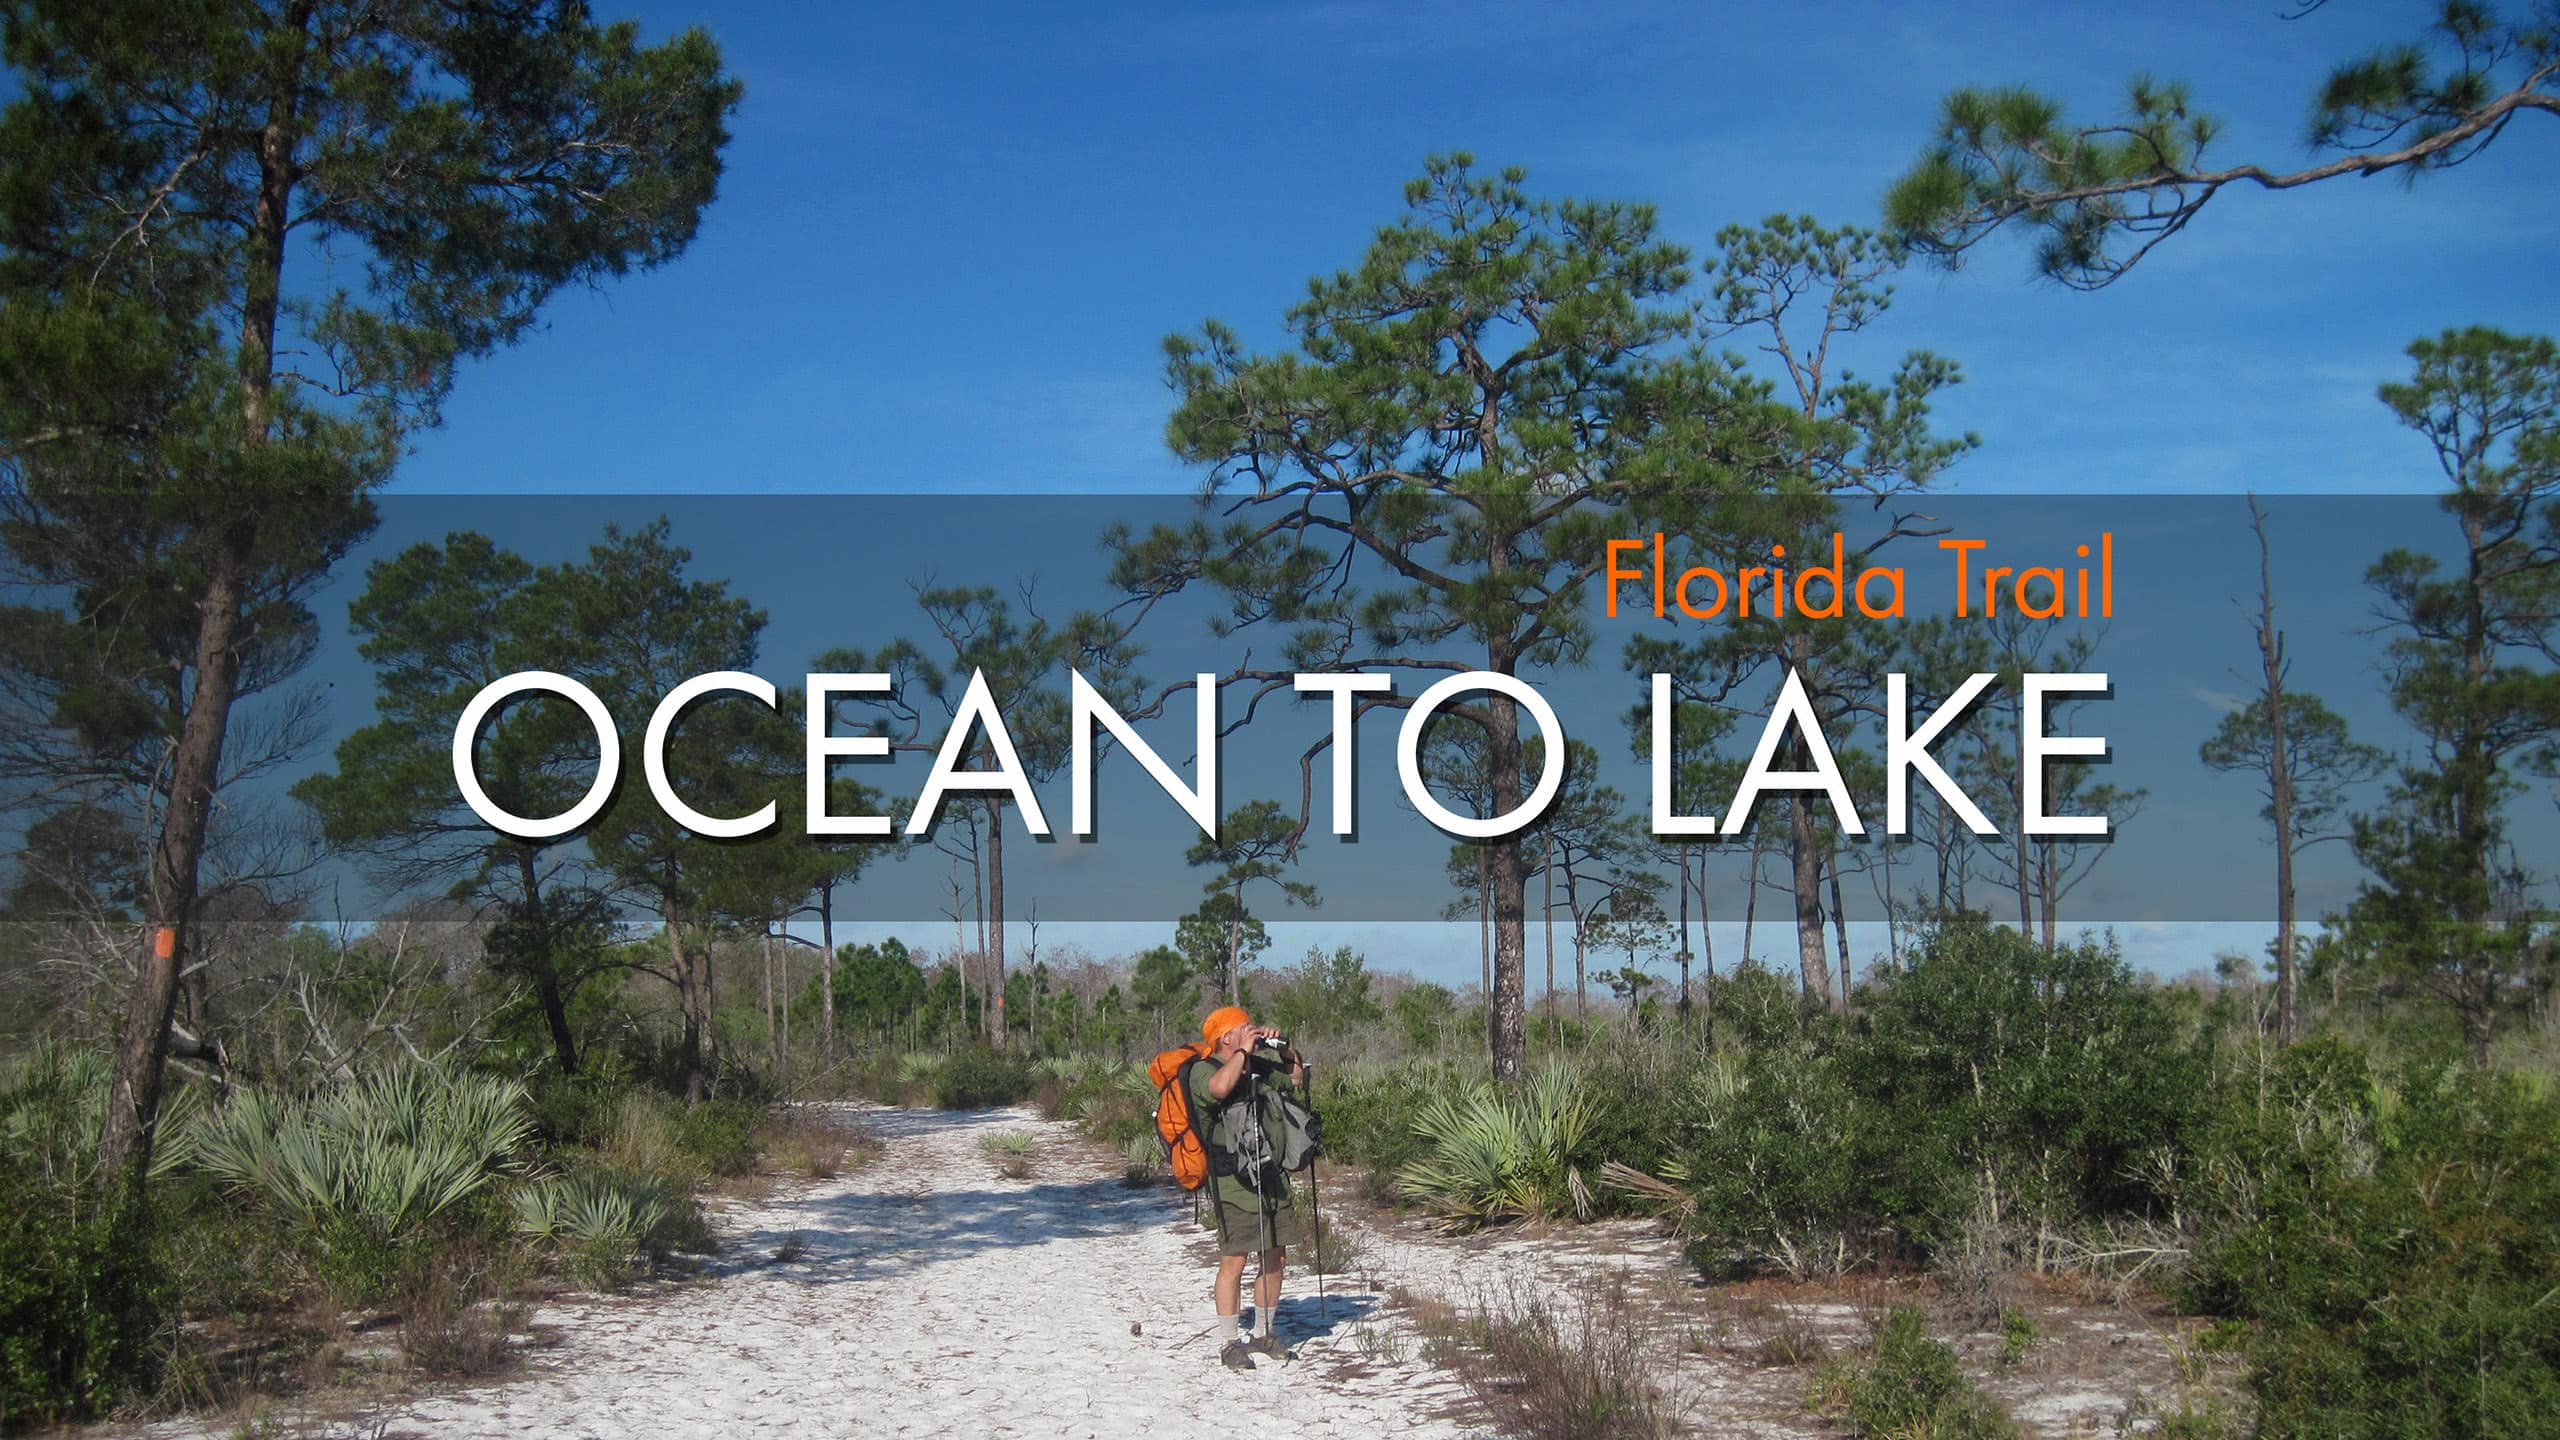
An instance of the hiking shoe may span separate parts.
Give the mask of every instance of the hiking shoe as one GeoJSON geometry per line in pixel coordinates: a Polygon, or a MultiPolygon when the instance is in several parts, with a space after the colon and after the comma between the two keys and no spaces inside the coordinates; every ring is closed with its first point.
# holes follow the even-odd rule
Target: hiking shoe
{"type": "Polygon", "coordinates": [[[1246,1343],[1240,1339],[1230,1341],[1223,1347],[1219,1357],[1221,1364],[1232,1370],[1251,1370],[1255,1368],[1255,1363],[1246,1343]]]}
{"type": "Polygon", "coordinates": [[[1246,1347],[1250,1352],[1264,1356],[1276,1361],[1285,1362],[1291,1358],[1290,1353],[1276,1334],[1263,1334],[1246,1343],[1246,1347]]]}

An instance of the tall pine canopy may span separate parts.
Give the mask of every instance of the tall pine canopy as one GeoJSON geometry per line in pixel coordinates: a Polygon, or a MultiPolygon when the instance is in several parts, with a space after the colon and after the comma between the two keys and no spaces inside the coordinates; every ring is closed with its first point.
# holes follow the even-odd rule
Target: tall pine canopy
{"type": "Polygon", "coordinates": [[[698,30],[645,46],[632,24],[603,25],[572,0],[198,0],[24,0],[0,10],[0,37],[18,89],[0,117],[0,509],[12,579],[33,588],[0,629],[0,683],[17,695],[8,771],[29,804],[85,798],[113,780],[144,776],[150,844],[141,957],[116,1061],[104,1170],[138,1175],[147,1151],[215,795],[239,770],[225,747],[235,703],[290,676],[313,643],[306,593],[373,523],[369,502],[416,428],[433,424],[460,362],[522,337],[552,292],[665,263],[688,245],[714,192],[738,88],[698,30]]]}

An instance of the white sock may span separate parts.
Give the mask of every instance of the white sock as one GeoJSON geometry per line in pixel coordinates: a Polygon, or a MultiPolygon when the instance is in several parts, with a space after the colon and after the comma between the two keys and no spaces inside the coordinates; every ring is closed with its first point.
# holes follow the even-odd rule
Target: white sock
{"type": "Polygon", "coordinates": [[[1221,1314],[1216,1317],[1216,1322],[1213,1328],[1213,1337],[1220,1347],[1239,1340],[1239,1329],[1238,1316],[1231,1314],[1221,1314]]]}

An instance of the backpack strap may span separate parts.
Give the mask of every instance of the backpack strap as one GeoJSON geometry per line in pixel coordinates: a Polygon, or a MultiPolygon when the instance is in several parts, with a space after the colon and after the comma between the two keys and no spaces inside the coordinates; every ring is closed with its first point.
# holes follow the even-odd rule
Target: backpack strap
{"type": "MultiPolygon", "coordinates": [[[[1212,1182],[1221,1172],[1218,1163],[1220,1151],[1212,1142],[1203,1114],[1203,1106],[1198,1103],[1189,1085],[1189,1077],[1194,1067],[1207,1061],[1207,1054],[1196,1054],[1176,1067],[1168,1085],[1181,1087],[1187,1124],[1191,1135],[1199,1145],[1208,1163],[1208,1179],[1212,1182]]],[[[1233,1172],[1231,1162],[1226,1173],[1233,1172]]]]}

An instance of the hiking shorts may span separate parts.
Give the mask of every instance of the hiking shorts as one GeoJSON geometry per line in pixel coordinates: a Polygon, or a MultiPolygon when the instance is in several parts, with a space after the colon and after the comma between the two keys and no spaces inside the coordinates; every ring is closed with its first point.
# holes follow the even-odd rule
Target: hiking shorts
{"type": "Polygon", "coordinates": [[[1266,1219],[1262,1210],[1249,1194],[1240,1203],[1213,1184],[1210,1202],[1204,1209],[1204,1225],[1216,1232],[1220,1256],[1252,1255],[1274,1246],[1296,1248],[1311,1244],[1313,1237],[1305,1212],[1293,1198],[1276,1203],[1266,1219]]]}

